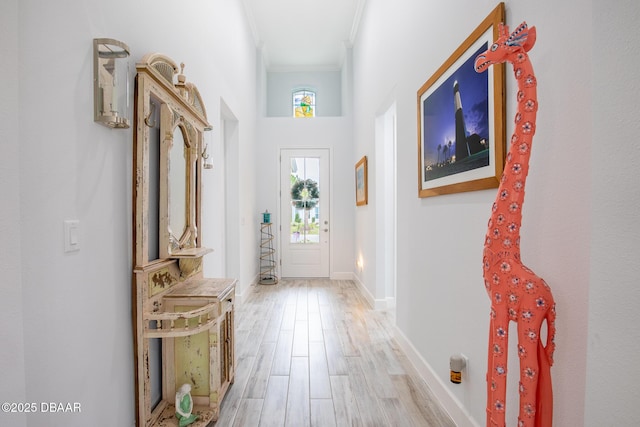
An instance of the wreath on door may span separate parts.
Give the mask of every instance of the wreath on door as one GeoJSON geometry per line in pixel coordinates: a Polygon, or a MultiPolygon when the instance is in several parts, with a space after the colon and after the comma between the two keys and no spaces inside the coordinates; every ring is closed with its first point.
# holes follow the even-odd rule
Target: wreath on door
{"type": "Polygon", "coordinates": [[[301,209],[309,210],[315,207],[318,203],[319,195],[318,185],[313,179],[307,179],[305,180],[298,180],[291,186],[291,193],[292,203],[296,208],[301,209]]]}

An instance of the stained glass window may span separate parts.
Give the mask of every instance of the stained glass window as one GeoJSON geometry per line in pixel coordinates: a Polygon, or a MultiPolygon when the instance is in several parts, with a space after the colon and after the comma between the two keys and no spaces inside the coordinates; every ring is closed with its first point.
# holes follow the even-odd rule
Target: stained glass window
{"type": "Polygon", "coordinates": [[[315,92],[308,90],[301,90],[293,92],[293,116],[297,118],[300,117],[315,117],[315,100],[316,96],[315,92]]]}

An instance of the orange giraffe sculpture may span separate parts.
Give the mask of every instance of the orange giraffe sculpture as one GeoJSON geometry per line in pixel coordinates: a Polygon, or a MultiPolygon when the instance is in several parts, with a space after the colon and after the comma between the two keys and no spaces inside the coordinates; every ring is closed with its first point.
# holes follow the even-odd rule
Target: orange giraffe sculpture
{"type": "Polygon", "coordinates": [[[483,254],[483,274],[486,289],[491,300],[491,310],[487,380],[487,426],[505,426],[505,422],[508,334],[510,321],[517,321],[518,343],[518,355],[520,359],[520,379],[519,384],[520,402],[518,427],[550,427],[552,423],[552,411],[553,403],[550,370],[553,360],[555,329],[555,303],[550,288],[545,282],[522,263],[520,255],[520,231],[526,179],[528,173],[532,139],[535,132],[537,105],[536,79],[528,54],[536,39],[535,27],[528,28],[524,22],[510,35],[508,26],[501,24],[499,38],[488,50],[475,58],[475,70],[482,73],[491,65],[506,62],[512,63],[518,87],[515,129],[507,155],[504,171],[488,225],[483,254]],[[543,320],[547,320],[547,336],[546,345],[542,344],[540,334],[543,320]]]}

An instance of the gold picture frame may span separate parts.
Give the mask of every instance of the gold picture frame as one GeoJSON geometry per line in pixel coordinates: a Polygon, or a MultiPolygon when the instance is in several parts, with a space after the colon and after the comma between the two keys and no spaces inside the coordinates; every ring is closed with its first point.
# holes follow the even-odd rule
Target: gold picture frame
{"type": "Polygon", "coordinates": [[[355,165],[355,172],[356,194],[356,206],[362,206],[368,204],[368,174],[367,157],[363,156],[355,165]]]}
{"type": "Polygon", "coordinates": [[[490,46],[498,38],[499,24],[505,20],[504,3],[499,3],[494,9],[441,66],[422,86],[417,93],[418,133],[418,194],[420,198],[498,187],[503,170],[506,146],[505,111],[505,72],[504,64],[492,66],[486,73],[476,73],[473,64],[475,57],[490,46]]]}

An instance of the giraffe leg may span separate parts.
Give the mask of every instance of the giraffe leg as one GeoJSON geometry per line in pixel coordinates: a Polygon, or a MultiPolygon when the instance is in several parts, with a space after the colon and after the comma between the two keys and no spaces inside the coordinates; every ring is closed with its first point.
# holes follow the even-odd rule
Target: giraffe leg
{"type": "Polygon", "coordinates": [[[494,346],[495,340],[494,329],[494,324],[493,313],[489,326],[488,348],[487,367],[486,376],[487,390],[486,397],[487,395],[486,414],[486,427],[490,427],[495,424],[492,423],[492,416],[493,412],[492,407],[492,403],[494,399],[495,382],[493,382],[492,374],[494,367],[493,354],[492,349],[494,346]]]}
{"type": "Polygon", "coordinates": [[[538,359],[540,363],[540,370],[538,382],[538,386],[536,392],[536,418],[535,427],[552,427],[553,411],[553,394],[549,360],[541,341],[538,342],[538,359]]]}
{"type": "Polygon", "coordinates": [[[520,359],[520,380],[519,384],[520,404],[518,422],[518,427],[534,427],[536,420],[537,397],[538,391],[540,371],[540,366],[538,358],[538,348],[540,328],[541,321],[532,322],[518,321],[518,351],[520,359]]]}
{"type": "Polygon", "coordinates": [[[487,396],[487,427],[505,427],[506,392],[507,360],[508,344],[508,330],[509,320],[506,312],[496,314],[494,310],[490,324],[489,350],[487,377],[487,385],[488,389],[487,396]]]}
{"type": "Polygon", "coordinates": [[[536,420],[535,427],[551,427],[553,418],[553,397],[552,382],[550,370],[552,362],[552,358],[551,354],[553,351],[553,342],[555,331],[555,307],[547,313],[547,326],[548,330],[546,348],[540,339],[538,341],[538,359],[540,367],[539,379],[536,396],[536,420]]]}

